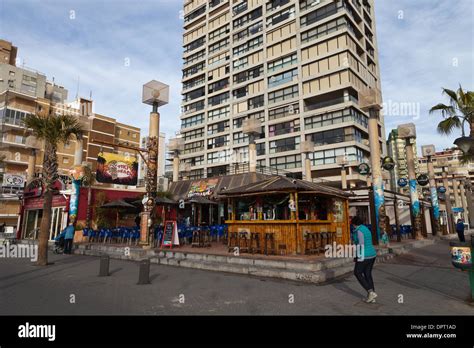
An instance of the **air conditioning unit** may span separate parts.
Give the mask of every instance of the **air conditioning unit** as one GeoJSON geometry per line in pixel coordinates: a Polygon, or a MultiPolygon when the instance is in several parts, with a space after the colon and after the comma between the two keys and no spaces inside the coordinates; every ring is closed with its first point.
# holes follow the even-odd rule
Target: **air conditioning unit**
{"type": "Polygon", "coordinates": [[[435,154],[436,150],[434,145],[425,145],[421,147],[422,151],[422,156],[425,157],[431,156],[435,154]]]}
{"type": "Polygon", "coordinates": [[[409,123],[407,124],[403,124],[398,126],[398,137],[402,139],[412,138],[416,138],[416,127],[414,123],[409,123]]]}

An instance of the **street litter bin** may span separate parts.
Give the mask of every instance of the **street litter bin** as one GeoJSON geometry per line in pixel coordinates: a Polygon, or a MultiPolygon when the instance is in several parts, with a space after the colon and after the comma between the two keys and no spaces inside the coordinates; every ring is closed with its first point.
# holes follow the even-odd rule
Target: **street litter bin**
{"type": "Polygon", "coordinates": [[[451,258],[453,266],[464,271],[468,271],[469,273],[470,284],[471,292],[471,300],[474,301],[474,265],[472,260],[472,256],[474,248],[474,236],[471,236],[471,242],[450,242],[451,254],[451,258]]]}

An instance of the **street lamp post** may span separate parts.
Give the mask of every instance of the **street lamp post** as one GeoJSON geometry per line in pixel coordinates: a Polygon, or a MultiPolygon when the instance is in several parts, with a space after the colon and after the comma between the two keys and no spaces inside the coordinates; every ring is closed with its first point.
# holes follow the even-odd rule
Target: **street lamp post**
{"type": "Polygon", "coordinates": [[[256,172],[256,166],[257,168],[256,159],[257,155],[256,146],[256,140],[257,136],[261,134],[261,130],[262,124],[260,120],[255,118],[246,119],[243,123],[243,133],[248,135],[249,139],[249,172],[256,172]]]}
{"type": "Polygon", "coordinates": [[[346,167],[348,164],[347,156],[345,155],[341,156],[338,156],[337,158],[337,162],[341,167],[341,186],[343,190],[346,190],[348,188],[347,179],[346,167]]]}
{"type": "Polygon", "coordinates": [[[467,176],[463,183],[465,190],[465,192],[468,210],[469,225],[470,229],[474,227],[474,203],[472,197],[472,187],[471,182],[469,176],[467,176]]]}
{"type": "Polygon", "coordinates": [[[374,197],[376,232],[376,240],[379,241],[385,230],[385,202],[383,181],[381,163],[381,152],[379,136],[379,120],[381,107],[381,94],[379,89],[366,87],[359,92],[359,104],[362,110],[369,113],[368,127],[369,133],[369,141],[372,177],[371,183],[374,197]]]}
{"type": "Polygon", "coordinates": [[[439,206],[439,202],[436,182],[435,175],[434,166],[432,160],[432,155],[434,155],[436,151],[434,145],[427,145],[422,147],[422,155],[427,158],[427,164],[429,180],[430,192],[431,201],[433,209],[434,224],[435,224],[434,228],[433,235],[438,235],[440,231],[440,224],[439,217],[440,219],[439,206]]]}
{"type": "Polygon", "coordinates": [[[181,153],[184,149],[184,139],[180,137],[170,139],[168,147],[169,152],[172,154],[173,158],[173,182],[177,182],[179,179],[179,158],[181,153]]]}
{"type": "Polygon", "coordinates": [[[152,106],[152,112],[150,113],[149,134],[147,145],[148,156],[147,161],[147,170],[145,179],[147,196],[143,201],[144,210],[141,214],[140,233],[140,245],[145,246],[149,246],[150,242],[149,230],[152,223],[151,218],[151,213],[155,205],[155,200],[157,192],[157,168],[159,145],[158,136],[159,138],[159,128],[160,116],[158,112],[158,107],[168,104],[169,100],[169,85],[153,80],[143,85],[142,98],[142,102],[152,106]]]}
{"type": "Polygon", "coordinates": [[[416,136],[416,129],[413,123],[398,125],[398,134],[401,139],[405,139],[406,142],[405,149],[408,171],[411,204],[411,208],[413,219],[414,226],[413,227],[413,231],[415,239],[421,239],[423,238],[421,233],[422,227],[420,204],[417,188],[417,183],[415,170],[414,155],[413,143],[416,136]]]}
{"type": "Polygon", "coordinates": [[[315,145],[313,141],[309,140],[305,140],[301,142],[300,147],[302,154],[304,154],[304,158],[305,180],[310,181],[312,181],[312,174],[311,165],[312,165],[310,157],[309,158],[310,153],[313,153],[315,145]]]}

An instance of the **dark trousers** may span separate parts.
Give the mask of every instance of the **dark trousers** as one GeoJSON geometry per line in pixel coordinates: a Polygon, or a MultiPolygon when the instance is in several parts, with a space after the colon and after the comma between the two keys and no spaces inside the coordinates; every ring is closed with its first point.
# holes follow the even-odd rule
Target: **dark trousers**
{"type": "Polygon", "coordinates": [[[457,231],[457,232],[460,242],[465,242],[465,238],[464,231],[457,231]]]}
{"type": "Polygon", "coordinates": [[[365,261],[356,261],[354,270],[354,274],[361,285],[366,291],[372,290],[375,291],[372,275],[372,271],[375,260],[375,256],[374,258],[363,260],[365,261]]]}
{"type": "Polygon", "coordinates": [[[71,254],[72,249],[73,239],[65,239],[65,243],[64,252],[66,254],[71,254]]]}

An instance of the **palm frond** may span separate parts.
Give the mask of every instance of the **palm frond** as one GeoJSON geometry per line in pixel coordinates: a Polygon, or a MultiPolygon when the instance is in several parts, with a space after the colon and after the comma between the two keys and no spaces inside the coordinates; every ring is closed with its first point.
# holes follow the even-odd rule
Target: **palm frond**
{"type": "Polygon", "coordinates": [[[437,127],[437,129],[440,134],[449,135],[451,134],[453,130],[457,128],[461,128],[462,122],[460,118],[456,116],[451,116],[453,117],[448,117],[444,120],[439,123],[437,127]]]}
{"type": "Polygon", "coordinates": [[[442,103],[439,103],[431,108],[429,111],[430,115],[431,114],[437,111],[441,111],[443,117],[448,117],[455,116],[456,114],[456,110],[451,106],[446,105],[442,103]]]}

